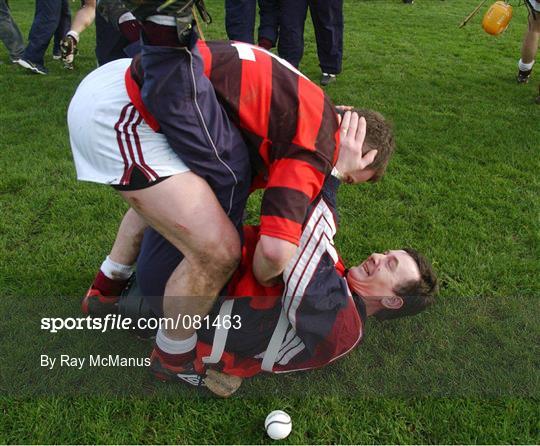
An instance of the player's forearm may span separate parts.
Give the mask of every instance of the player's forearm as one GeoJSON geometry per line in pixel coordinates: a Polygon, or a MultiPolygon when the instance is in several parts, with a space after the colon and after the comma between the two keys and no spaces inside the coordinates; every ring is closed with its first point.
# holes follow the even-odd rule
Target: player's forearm
{"type": "Polygon", "coordinates": [[[95,0],[87,0],[82,8],[78,10],[76,14],[72,23],[71,29],[76,32],[80,34],[92,24],[95,18],[96,8],[96,4],[95,0]]]}
{"type": "Polygon", "coordinates": [[[253,260],[253,272],[255,277],[260,284],[264,286],[273,286],[278,283],[285,268],[296,251],[297,246],[290,242],[272,237],[262,235],[257,244],[253,260]]]}

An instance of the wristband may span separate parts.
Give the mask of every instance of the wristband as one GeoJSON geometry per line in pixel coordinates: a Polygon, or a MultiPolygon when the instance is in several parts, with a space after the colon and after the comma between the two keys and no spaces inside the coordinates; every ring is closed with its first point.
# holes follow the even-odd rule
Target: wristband
{"type": "Polygon", "coordinates": [[[338,171],[336,167],[334,167],[331,172],[331,175],[338,179],[340,181],[344,181],[344,175],[338,171]]]}

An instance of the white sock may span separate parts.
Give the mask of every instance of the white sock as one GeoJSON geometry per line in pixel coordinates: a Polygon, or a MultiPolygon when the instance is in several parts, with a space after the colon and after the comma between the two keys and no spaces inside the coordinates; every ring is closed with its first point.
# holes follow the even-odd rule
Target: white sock
{"type": "Polygon", "coordinates": [[[76,41],[78,44],[79,40],[79,33],[73,30],[71,30],[65,35],[73,37],[76,41]]]}
{"type": "Polygon", "coordinates": [[[135,265],[125,265],[112,261],[108,255],[105,260],[102,264],[100,268],[104,275],[110,279],[115,280],[126,280],[130,278],[133,273],[135,269],[135,265]]]}
{"type": "Polygon", "coordinates": [[[526,64],[525,62],[524,64],[521,58],[518,63],[518,69],[521,71],[528,71],[532,69],[535,62],[534,60],[531,62],[526,64]]]}
{"type": "Polygon", "coordinates": [[[171,354],[178,354],[187,353],[191,351],[195,348],[197,340],[197,336],[195,332],[190,338],[180,341],[171,339],[167,337],[163,329],[160,328],[157,333],[156,338],[156,344],[163,352],[171,354]]]}

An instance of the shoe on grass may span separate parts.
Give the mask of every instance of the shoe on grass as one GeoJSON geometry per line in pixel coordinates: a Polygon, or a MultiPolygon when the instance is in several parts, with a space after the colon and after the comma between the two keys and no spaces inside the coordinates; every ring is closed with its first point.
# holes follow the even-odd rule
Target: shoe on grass
{"type": "Polygon", "coordinates": [[[73,68],[74,57],[78,54],[78,49],[77,47],[78,43],[74,36],[68,34],[60,41],[61,59],[64,64],[64,68],[72,70],[73,68]]]}
{"type": "Polygon", "coordinates": [[[47,75],[48,74],[48,70],[42,65],[34,63],[26,59],[22,58],[20,58],[17,62],[19,65],[35,74],[47,75]]]}
{"type": "Polygon", "coordinates": [[[202,387],[206,387],[204,379],[207,375],[198,373],[195,369],[193,361],[189,361],[179,366],[168,364],[161,356],[158,350],[155,347],[150,358],[150,370],[154,377],[163,382],[183,382],[199,388],[202,387]]]}
{"type": "Polygon", "coordinates": [[[531,70],[525,70],[527,71],[521,70],[519,70],[516,80],[517,80],[517,83],[519,83],[523,84],[528,83],[529,80],[532,72],[532,68],[531,70]]]}
{"type": "Polygon", "coordinates": [[[327,86],[327,85],[336,81],[336,75],[334,74],[325,73],[323,72],[321,77],[320,84],[323,86],[327,86]]]}
{"type": "Polygon", "coordinates": [[[111,296],[104,296],[98,289],[91,286],[84,297],[81,303],[81,307],[83,314],[98,317],[105,316],[108,314],[115,314],[118,310],[118,306],[119,296],[109,297],[111,296]]]}

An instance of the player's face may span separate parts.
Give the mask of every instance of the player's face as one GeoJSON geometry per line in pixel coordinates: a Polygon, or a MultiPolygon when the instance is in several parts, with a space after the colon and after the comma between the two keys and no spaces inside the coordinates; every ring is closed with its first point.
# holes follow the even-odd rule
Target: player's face
{"type": "Polygon", "coordinates": [[[390,296],[394,294],[392,290],[410,281],[415,281],[420,279],[420,275],[417,264],[411,256],[406,252],[402,250],[392,250],[381,253],[374,253],[358,266],[350,269],[347,277],[350,287],[364,297],[373,296],[383,297],[390,296]]]}

